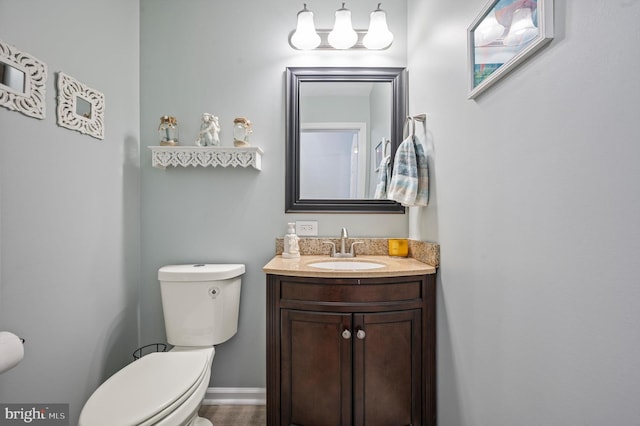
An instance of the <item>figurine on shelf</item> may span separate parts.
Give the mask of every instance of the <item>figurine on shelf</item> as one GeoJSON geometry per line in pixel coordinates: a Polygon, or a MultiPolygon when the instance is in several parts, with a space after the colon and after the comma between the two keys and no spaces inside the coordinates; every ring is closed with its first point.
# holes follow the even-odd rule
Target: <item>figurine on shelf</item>
{"type": "Polygon", "coordinates": [[[249,136],[253,131],[251,122],[247,118],[243,117],[239,117],[234,119],[233,135],[234,139],[234,147],[244,147],[249,146],[249,136]]]}
{"type": "Polygon", "coordinates": [[[207,146],[219,146],[220,144],[219,134],[220,130],[219,120],[218,117],[208,113],[203,113],[202,119],[202,123],[200,129],[199,135],[195,142],[196,145],[204,147],[207,146]]]}
{"type": "Polygon", "coordinates": [[[174,146],[178,145],[178,127],[176,118],[172,116],[162,116],[160,119],[160,124],[158,130],[160,141],[160,146],[174,146]]]}

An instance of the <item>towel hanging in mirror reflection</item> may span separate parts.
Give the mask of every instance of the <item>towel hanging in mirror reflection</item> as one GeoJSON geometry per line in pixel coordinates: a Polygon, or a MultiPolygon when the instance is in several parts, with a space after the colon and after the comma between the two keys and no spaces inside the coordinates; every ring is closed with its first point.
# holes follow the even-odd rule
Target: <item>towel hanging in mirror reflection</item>
{"type": "Polygon", "coordinates": [[[391,163],[390,140],[385,140],[382,149],[383,158],[379,164],[378,169],[378,181],[374,193],[374,199],[387,199],[387,191],[389,186],[391,175],[390,171],[391,163]]]}

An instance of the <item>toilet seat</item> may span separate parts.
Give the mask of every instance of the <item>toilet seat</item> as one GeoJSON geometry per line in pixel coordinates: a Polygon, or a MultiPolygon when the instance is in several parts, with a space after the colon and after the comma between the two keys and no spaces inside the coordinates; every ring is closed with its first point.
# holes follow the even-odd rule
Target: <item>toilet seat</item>
{"type": "Polygon", "coordinates": [[[202,349],[182,350],[150,354],[128,365],[113,375],[96,390],[86,403],[80,416],[79,425],[94,426],[103,425],[108,426],[153,425],[172,412],[191,396],[204,380],[208,380],[210,370],[213,347],[202,349]]]}

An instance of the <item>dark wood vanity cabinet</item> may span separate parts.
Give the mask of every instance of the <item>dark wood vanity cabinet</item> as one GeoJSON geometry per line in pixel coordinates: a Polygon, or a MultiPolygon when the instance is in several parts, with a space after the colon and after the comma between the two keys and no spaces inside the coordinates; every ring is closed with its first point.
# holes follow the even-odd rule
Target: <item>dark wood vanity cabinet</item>
{"type": "Polygon", "coordinates": [[[436,425],[435,362],[435,275],[429,275],[383,278],[314,278],[267,275],[267,425],[328,426],[405,426],[436,425]]]}

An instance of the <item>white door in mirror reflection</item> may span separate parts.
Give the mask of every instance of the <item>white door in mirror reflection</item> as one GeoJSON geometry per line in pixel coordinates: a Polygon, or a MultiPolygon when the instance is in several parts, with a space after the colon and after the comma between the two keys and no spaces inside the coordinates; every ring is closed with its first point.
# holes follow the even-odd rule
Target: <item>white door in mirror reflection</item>
{"type": "Polygon", "coordinates": [[[366,190],[367,153],[366,146],[366,123],[316,123],[303,125],[300,134],[300,199],[354,199],[365,198],[366,190]]]}

